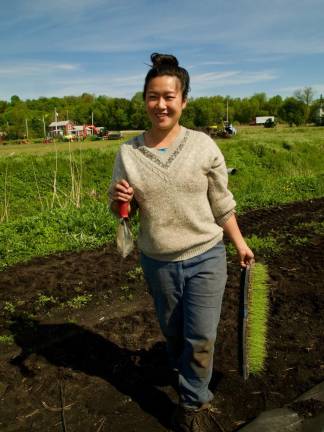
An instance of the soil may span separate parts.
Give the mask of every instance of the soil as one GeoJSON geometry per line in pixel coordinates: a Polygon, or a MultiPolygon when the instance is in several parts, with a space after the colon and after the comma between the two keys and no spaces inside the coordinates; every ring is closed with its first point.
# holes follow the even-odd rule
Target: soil
{"type": "MultiPolygon", "coordinates": [[[[117,432],[164,431],[169,430],[171,414],[178,399],[173,378],[168,371],[164,342],[157,324],[152,302],[138,269],[138,251],[122,261],[112,245],[97,250],[61,254],[35,259],[26,264],[16,265],[0,273],[0,335],[12,336],[12,344],[0,344],[0,430],[4,432],[21,431],[117,432]]],[[[237,430],[263,411],[292,404],[297,397],[324,379],[324,342],[323,338],[324,274],[323,258],[324,242],[323,232],[302,224],[313,222],[324,225],[324,198],[248,212],[238,218],[244,236],[273,236],[281,247],[280,252],[258,252],[255,258],[268,264],[270,276],[269,285],[270,307],[266,363],[264,372],[245,381],[241,375],[239,349],[239,291],[240,271],[235,257],[228,257],[228,281],[223,304],[217,339],[211,388],[215,394],[215,401],[220,411],[219,422],[225,432],[237,430]]],[[[310,416],[323,410],[323,406],[317,402],[298,406],[303,415],[310,416]]]]}

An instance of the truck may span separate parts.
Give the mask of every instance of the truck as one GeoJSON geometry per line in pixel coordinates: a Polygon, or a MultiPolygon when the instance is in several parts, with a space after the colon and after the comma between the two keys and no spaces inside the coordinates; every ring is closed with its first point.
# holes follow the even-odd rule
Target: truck
{"type": "Polygon", "coordinates": [[[254,121],[251,122],[250,125],[264,125],[269,118],[274,124],[275,120],[275,117],[273,116],[257,116],[254,121]]]}

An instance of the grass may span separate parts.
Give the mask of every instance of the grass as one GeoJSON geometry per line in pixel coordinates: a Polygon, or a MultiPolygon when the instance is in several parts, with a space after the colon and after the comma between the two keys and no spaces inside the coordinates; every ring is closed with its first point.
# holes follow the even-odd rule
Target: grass
{"type": "Polygon", "coordinates": [[[44,155],[49,153],[53,153],[57,150],[60,152],[66,152],[70,150],[75,151],[80,149],[85,150],[89,149],[98,150],[105,150],[110,149],[114,151],[118,148],[121,142],[122,142],[137,134],[127,134],[122,140],[105,140],[91,141],[90,139],[80,142],[74,142],[70,143],[56,140],[52,143],[44,144],[41,142],[32,142],[28,144],[20,144],[14,141],[6,145],[0,144],[0,157],[9,157],[21,155],[44,155]]]}
{"type": "MultiPolygon", "coordinates": [[[[251,237],[244,237],[249,247],[256,253],[265,257],[270,257],[281,252],[281,246],[275,238],[271,236],[260,237],[256,235],[252,235],[251,237]]],[[[227,255],[232,256],[236,254],[236,250],[232,243],[227,244],[227,255]]]]}
{"type": "MultiPolygon", "coordinates": [[[[37,256],[44,256],[57,252],[95,248],[115,240],[116,219],[107,211],[107,187],[111,178],[114,158],[121,141],[86,141],[81,143],[32,144],[0,146],[0,270],[19,262],[23,262],[37,256]]],[[[217,140],[224,154],[228,167],[236,167],[237,173],[229,177],[229,186],[235,197],[239,214],[249,209],[263,207],[324,196],[324,140],[323,129],[313,127],[305,128],[284,128],[270,129],[246,127],[239,129],[238,135],[230,140],[217,140]]],[[[278,245],[274,239],[254,236],[247,240],[252,248],[271,255],[278,250],[278,245]]],[[[132,227],[136,233],[137,220],[132,227]]]]}
{"type": "Polygon", "coordinates": [[[239,130],[238,135],[230,140],[217,140],[224,154],[228,166],[237,168],[237,174],[230,177],[230,187],[238,203],[238,211],[241,212],[252,208],[261,207],[324,196],[324,140],[323,129],[314,127],[304,128],[282,128],[269,130],[250,127],[239,130]]]}
{"type": "Polygon", "coordinates": [[[322,236],[324,235],[324,221],[318,222],[313,221],[311,222],[303,223],[298,225],[297,228],[305,229],[309,230],[313,232],[317,235],[322,236]]]}
{"type": "Polygon", "coordinates": [[[268,322],[269,307],[268,284],[267,286],[268,274],[267,266],[260,263],[255,263],[252,273],[252,281],[249,300],[248,329],[247,339],[248,349],[249,372],[252,374],[257,374],[262,372],[264,368],[266,356],[267,320],[268,322]]]}
{"type": "Polygon", "coordinates": [[[114,240],[115,236],[116,219],[109,213],[105,204],[99,202],[95,202],[78,209],[74,207],[45,211],[35,216],[21,218],[5,224],[0,224],[0,270],[17,263],[27,261],[33,257],[39,257],[48,255],[54,252],[58,252],[96,248],[114,240]]]}

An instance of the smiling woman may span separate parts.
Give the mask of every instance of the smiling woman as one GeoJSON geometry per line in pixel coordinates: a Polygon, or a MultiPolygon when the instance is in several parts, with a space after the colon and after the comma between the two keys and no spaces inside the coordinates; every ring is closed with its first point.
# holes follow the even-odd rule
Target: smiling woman
{"type": "Polygon", "coordinates": [[[151,129],[144,135],[146,145],[150,147],[161,148],[167,148],[179,133],[180,129],[179,121],[183,110],[187,104],[187,97],[189,90],[189,83],[190,81],[188,72],[184,68],[179,67],[177,59],[171,55],[163,55],[155,53],[151,57],[153,66],[148,73],[145,80],[143,95],[146,105],[146,109],[152,125],[151,129]]]}
{"type": "MultiPolygon", "coordinates": [[[[177,77],[171,76],[159,76],[151,80],[148,86],[145,99],[147,112],[152,124],[151,134],[146,134],[147,144],[155,146],[155,144],[150,142],[150,139],[155,135],[159,135],[159,131],[170,130],[174,128],[176,135],[179,131],[179,125],[178,123],[182,113],[182,111],[186,106],[186,100],[183,100],[181,85],[177,77]]],[[[163,146],[163,143],[159,142],[155,147],[163,146]]]]}
{"type": "Polygon", "coordinates": [[[141,263],[147,284],[152,295],[161,329],[166,339],[170,366],[178,374],[179,394],[179,405],[174,415],[175,431],[198,432],[220,431],[212,404],[213,396],[208,387],[211,379],[215,340],[227,275],[225,247],[222,240],[224,231],[234,243],[242,266],[246,266],[254,256],[246,244],[237,225],[234,213],[236,203],[227,187],[227,171],[222,153],[210,137],[202,133],[182,127],[179,122],[186,105],[189,88],[189,76],[187,71],[178,65],[178,61],[174,56],[154,53],[151,58],[153,64],[146,77],[144,87],[144,98],[146,108],[152,127],[141,135],[122,145],[116,159],[110,191],[111,208],[117,215],[120,202],[128,203],[128,210],[134,212],[138,210],[140,223],[138,245],[141,252],[141,263]]]}

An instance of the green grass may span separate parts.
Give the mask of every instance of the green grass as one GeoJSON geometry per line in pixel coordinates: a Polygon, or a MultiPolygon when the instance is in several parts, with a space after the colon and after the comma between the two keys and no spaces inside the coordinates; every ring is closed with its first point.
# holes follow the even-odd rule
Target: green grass
{"type": "Polygon", "coordinates": [[[34,257],[46,256],[54,252],[60,252],[73,250],[92,249],[103,245],[114,240],[117,221],[107,209],[106,204],[99,202],[93,202],[79,209],[72,207],[45,211],[35,216],[22,218],[6,223],[0,224],[0,270],[15,263],[27,261],[34,257]]]}
{"type": "Polygon", "coordinates": [[[237,168],[237,174],[230,177],[229,184],[238,204],[238,210],[241,212],[252,208],[261,207],[324,196],[324,138],[323,129],[314,127],[304,128],[282,128],[271,130],[250,127],[239,130],[239,134],[230,140],[218,140],[217,142],[224,154],[228,166],[237,168]]]}
{"type": "MultiPolygon", "coordinates": [[[[114,158],[121,141],[88,141],[81,143],[59,143],[55,146],[42,144],[0,146],[0,269],[16,263],[26,261],[36,256],[44,256],[52,253],[98,247],[108,242],[114,241],[116,220],[107,210],[107,188],[111,178],[114,158]]],[[[323,129],[313,127],[307,128],[284,128],[270,129],[246,127],[239,129],[239,134],[230,140],[217,140],[224,154],[228,167],[237,167],[237,173],[229,177],[229,186],[235,197],[239,214],[249,209],[263,207],[324,196],[324,140],[323,129]]],[[[248,239],[252,248],[268,254],[276,253],[278,246],[274,240],[269,237],[261,239],[255,236],[248,239]]]]}
{"type": "Polygon", "coordinates": [[[70,143],[56,140],[54,143],[45,144],[38,140],[34,140],[27,144],[19,144],[19,142],[10,142],[5,145],[0,144],[0,157],[23,155],[31,154],[36,155],[44,155],[50,153],[60,152],[75,151],[80,149],[83,150],[91,149],[104,150],[110,149],[114,151],[118,148],[121,142],[122,142],[137,134],[131,133],[133,134],[127,134],[123,139],[117,140],[105,140],[91,141],[90,139],[80,142],[76,142],[70,143]]]}
{"type": "Polygon", "coordinates": [[[300,228],[309,230],[311,232],[315,233],[316,235],[323,236],[324,234],[324,221],[320,222],[319,222],[311,221],[313,222],[302,223],[297,226],[297,228],[300,228]]]}
{"type": "Polygon", "coordinates": [[[261,373],[264,369],[266,354],[267,328],[269,309],[269,298],[267,281],[268,279],[268,273],[267,266],[260,263],[256,263],[252,272],[252,289],[250,290],[248,322],[248,332],[247,336],[248,350],[249,372],[252,374],[256,374],[261,373]]]}
{"type": "MultiPolygon", "coordinates": [[[[277,254],[281,252],[281,246],[275,238],[271,236],[260,237],[254,234],[250,237],[244,237],[248,245],[254,252],[264,256],[265,257],[270,257],[277,254]]],[[[227,246],[227,255],[232,256],[236,254],[236,249],[230,242],[227,246]]]]}

